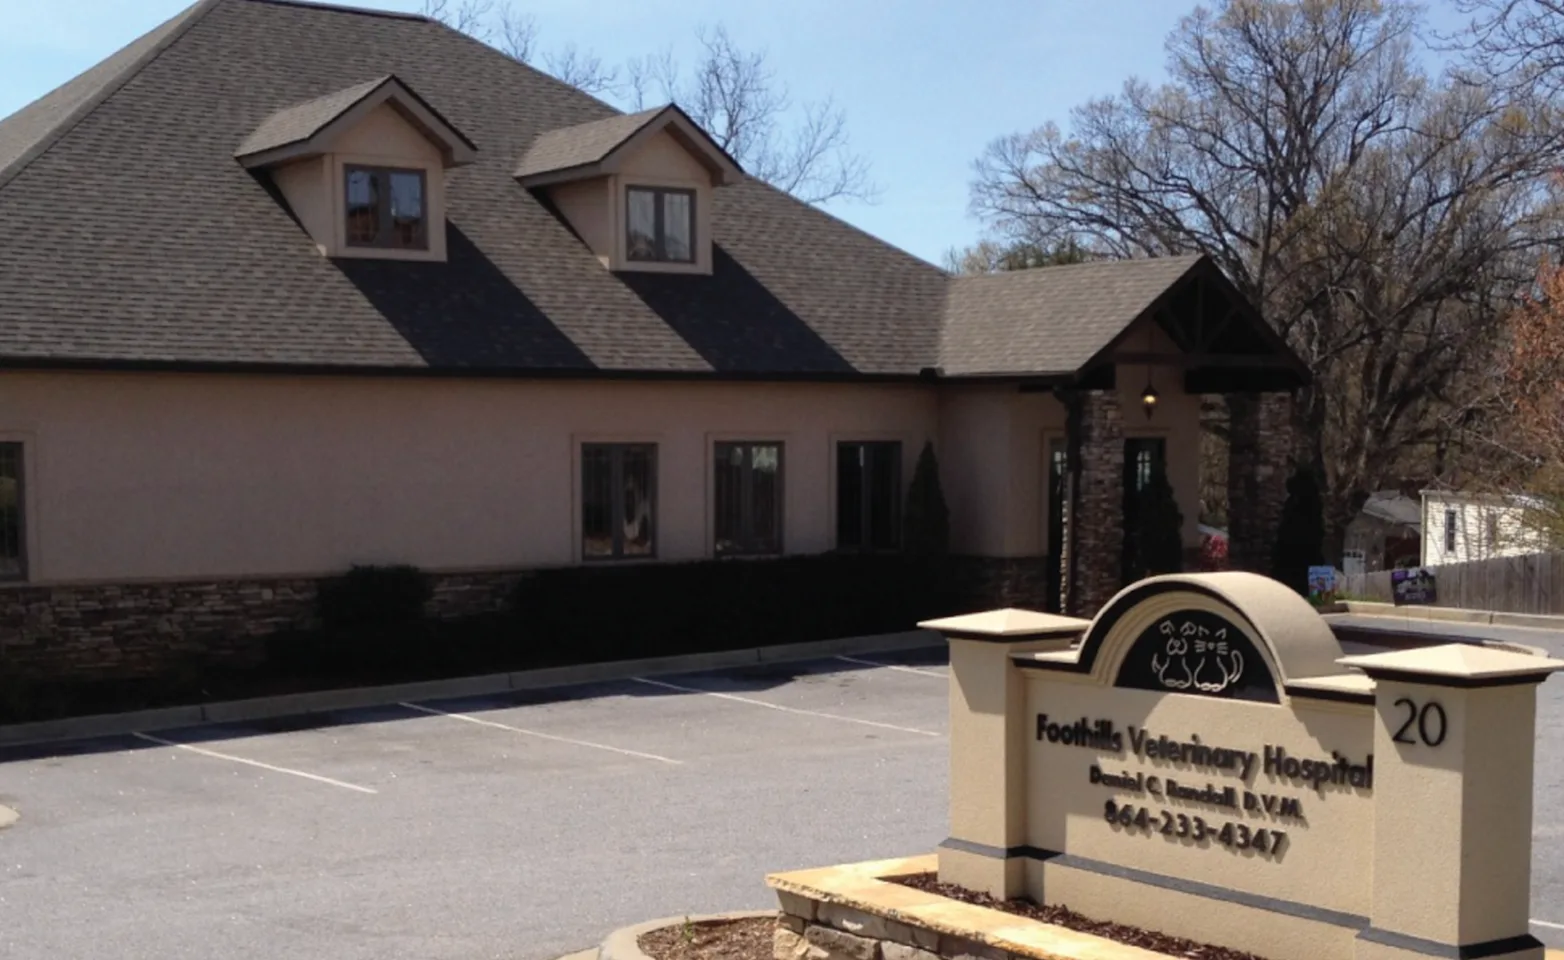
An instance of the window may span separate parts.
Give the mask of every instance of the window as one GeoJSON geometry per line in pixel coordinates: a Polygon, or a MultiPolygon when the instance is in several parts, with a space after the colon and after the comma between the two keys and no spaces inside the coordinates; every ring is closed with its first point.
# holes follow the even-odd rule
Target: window
{"type": "Polygon", "coordinates": [[[717,555],[780,554],[782,545],[782,444],[773,442],[716,443],[714,454],[714,548],[717,555]]]}
{"type": "Polygon", "coordinates": [[[346,242],[349,246],[415,250],[428,250],[428,235],[425,199],[425,172],[417,170],[348,166],[346,170],[346,242]]]}
{"type": "Polygon", "coordinates": [[[837,445],[837,548],[847,550],[894,550],[900,546],[901,507],[901,444],[897,442],[844,442],[837,445]]]}
{"type": "Polygon", "coordinates": [[[0,446],[0,580],[25,578],[25,541],[23,527],[23,514],[24,506],[22,444],[15,442],[2,442],[0,446]]]}
{"type": "Polygon", "coordinates": [[[1457,511],[1453,509],[1445,509],[1444,514],[1444,526],[1443,530],[1444,540],[1444,552],[1453,553],[1456,548],[1457,511]]]}
{"type": "Polygon", "coordinates": [[[654,557],[656,450],[655,444],[584,444],[582,448],[582,557],[586,560],[654,557]]]}
{"type": "Polygon", "coordinates": [[[632,261],[694,263],[694,215],[695,193],[691,190],[640,188],[628,188],[627,203],[627,258],[632,261]]]}

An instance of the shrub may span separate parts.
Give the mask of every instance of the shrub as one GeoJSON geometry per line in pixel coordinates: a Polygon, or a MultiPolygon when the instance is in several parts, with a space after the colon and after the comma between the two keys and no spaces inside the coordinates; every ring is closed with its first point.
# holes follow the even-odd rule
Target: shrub
{"type": "Polygon", "coordinates": [[[1149,576],[1180,572],[1183,565],[1182,526],[1183,518],[1164,470],[1153,470],[1147,484],[1137,495],[1135,529],[1126,539],[1126,584],[1149,576]]]}
{"type": "Polygon", "coordinates": [[[909,630],[920,620],[952,611],[942,592],[950,581],[937,561],[892,555],[824,554],[759,560],[720,560],[626,566],[585,566],[541,570],[521,580],[512,597],[518,632],[531,640],[524,653],[536,663],[594,661],[720,650],[909,630]]]}
{"type": "Polygon", "coordinates": [[[1308,567],[1324,563],[1323,546],[1324,536],[1323,505],[1317,480],[1313,471],[1305,466],[1299,466],[1287,482],[1288,495],[1284,504],[1273,550],[1272,576],[1305,597],[1309,596],[1308,567]]]}
{"type": "Polygon", "coordinates": [[[943,556],[949,551],[949,514],[939,479],[938,465],[932,442],[926,442],[918,458],[908,491],[903,523],[903,549],[907,554],[915,556],[943,556]]]}
{"type": "Polygon", "coordinates": [[[325,581],[319,586],[316,607],[321,626],[327,631],[392,630],[405,629],[423,622],[425,606],[434,594],[429,577],[410,565],[382,566],[354,566],[345,574],[325,581]]]}

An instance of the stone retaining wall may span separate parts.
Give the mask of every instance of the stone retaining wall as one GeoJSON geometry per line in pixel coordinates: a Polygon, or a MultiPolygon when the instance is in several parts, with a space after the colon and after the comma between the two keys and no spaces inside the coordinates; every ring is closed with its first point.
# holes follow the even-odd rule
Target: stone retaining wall
{"type": "Polygon", "coordinates": [[[779,916],[774,936],[774,960],[956,960],[1027,960],[980,942],[877,916],[851,908],[778,891],[782,912],[779,916]]]}

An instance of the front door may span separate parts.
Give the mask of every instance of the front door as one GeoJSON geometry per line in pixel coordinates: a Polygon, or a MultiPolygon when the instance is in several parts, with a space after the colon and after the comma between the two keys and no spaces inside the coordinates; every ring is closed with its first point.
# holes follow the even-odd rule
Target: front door
{"type": "Polygon", "coordinates": [[[1166,446],[1165,439],[1158,437],[1125,438],[1123,458],[1123,504],[1122,508],[1124,541],[1121,565],[1121,583],[1127,584],[1131,578],[1132,544],[1140,523],[1139,512],[1140,496],[1153,478],[1165,470],[1166,446]]]}

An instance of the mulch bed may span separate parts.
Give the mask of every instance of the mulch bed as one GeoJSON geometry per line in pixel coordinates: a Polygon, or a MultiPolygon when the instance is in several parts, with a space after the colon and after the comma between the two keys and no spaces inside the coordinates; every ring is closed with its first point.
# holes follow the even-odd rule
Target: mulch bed
{"type": "Polygon", "coordinates": [[[773,960],[773,933],[776,923],[775,916],[744,919],[700,922],[663,928],[643,935],[638,939],[641,950],[654,960],[773,960]]]}
{"type": "Polygon", "coordinates": [[[1197,960],[1264,960],[1256,955],[1228,948],[1213,946],[1113,922],[1093,920],[1059,905],[1039,905],[1027,900],[1000,900],[988,894],[938,882],[936,874],[919,874],[885,879],[952,899],[1017,915],[1175,957],[1197,960]]]}

